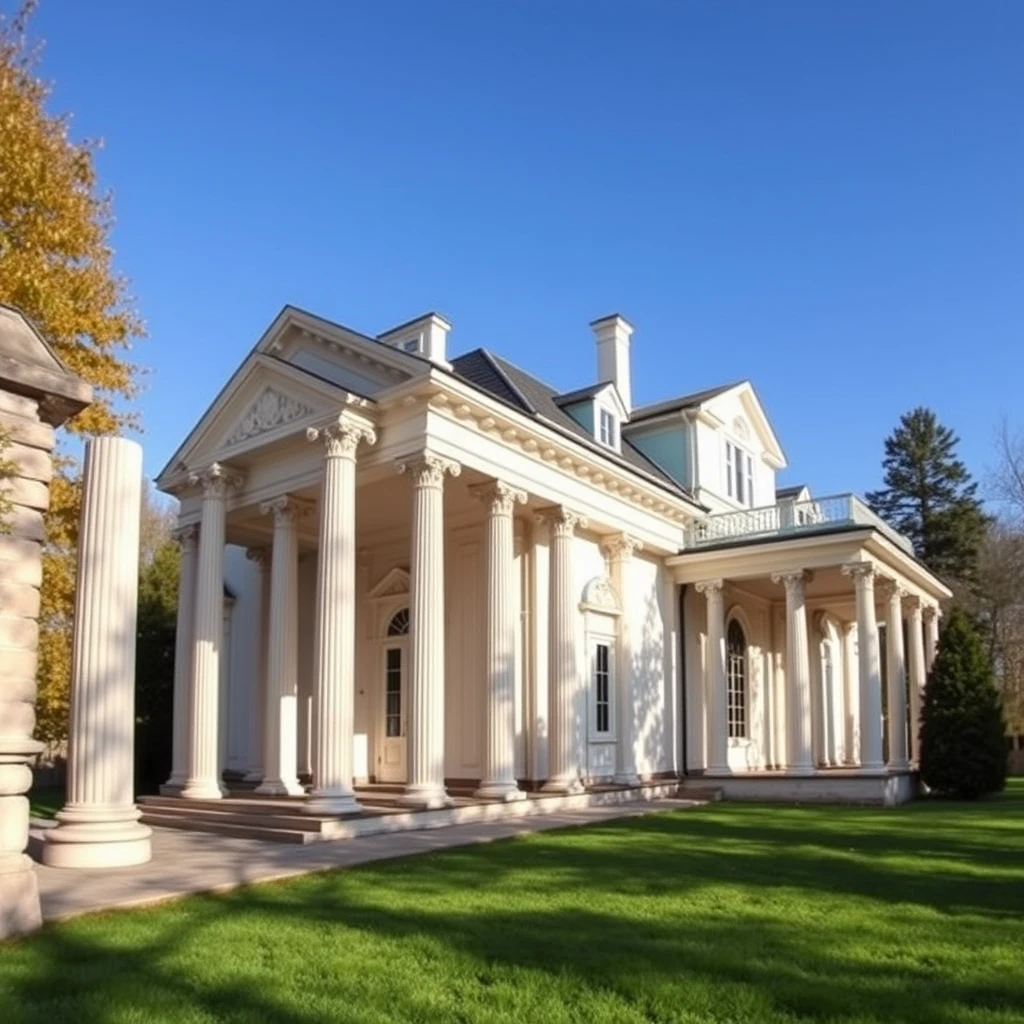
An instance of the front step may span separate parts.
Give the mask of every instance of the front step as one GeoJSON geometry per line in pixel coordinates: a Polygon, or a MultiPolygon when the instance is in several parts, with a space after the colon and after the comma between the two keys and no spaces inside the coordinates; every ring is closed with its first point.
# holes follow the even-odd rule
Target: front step
{"type": "Polygon", "coordinates": [[[205,820],[199,821],[194,818],[154,812],[143,813],[140,821],[149,826],[189,831],[198,831],[233,837],[296,844],[305,844],[317,841],[321,838],[317,832],[275,827],[270,825],[265,826],[238,824],[227,821],[205,820]]]}

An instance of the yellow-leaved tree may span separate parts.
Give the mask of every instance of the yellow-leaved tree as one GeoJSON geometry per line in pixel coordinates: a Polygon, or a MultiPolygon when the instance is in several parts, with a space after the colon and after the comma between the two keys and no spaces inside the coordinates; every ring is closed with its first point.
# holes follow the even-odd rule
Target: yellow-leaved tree
{"type": "MultiPolygon", "coordinates": [[[[136,369],[124,356],[133,339],[142,336],[142,325],[126,291],[126,280],[114,271],[108,236],[112,221],[110,195],[98,190],[93,162],[94,141],[71,141],[68,116],[54,116],[46,110],[50,87],[38,77],[39,49],[31,44],[26,29],[36,2],[28,0],[13,18],[0,20],[0,302],[18,307],[35,323],[70,369],[94,386],[95,402],[66,425],[74,435],[116,434],[133,422],[127,403],[136,393],[136,369]]],[[[44,560],[40,622],[37,738],[56,744],[66,737],[70,672],[76,538],[80,500],[80,468],[65,446],[56,463],[47,522],[48,537],[44,560]]]]}

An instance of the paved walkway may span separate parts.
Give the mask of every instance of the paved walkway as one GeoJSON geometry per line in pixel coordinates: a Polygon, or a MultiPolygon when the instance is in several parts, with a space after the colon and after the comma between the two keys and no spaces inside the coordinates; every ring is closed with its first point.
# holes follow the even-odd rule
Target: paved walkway
{"type": "Polygon", "coordinates": [[[518,835],[643,815],[694,806],[693,801],[667,799],[643,803],[595,807],[541,816],[378,835],[342,841],[295,845],[160,828],[153,829],[153,859],[147,864],[129,868],[91,870],[58,869],[37,864],[44,920],[55,920],[97,910],[150,904],[191,893],[215,891],[318,871],[492,841],[518,835]]]}

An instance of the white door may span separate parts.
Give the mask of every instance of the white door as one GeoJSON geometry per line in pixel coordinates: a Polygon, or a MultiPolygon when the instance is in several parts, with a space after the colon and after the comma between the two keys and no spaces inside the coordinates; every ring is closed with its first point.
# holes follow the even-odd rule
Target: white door
{"type": "Polygon", "coordinates": [[[382,666],[382,740],[377,774],[378,780],[384,782],[405,782],[407,778],[406,758],[407,738],[407,677],[408,645],[406,640],[395,640],[386,642],[383,649],[382,666]]]}

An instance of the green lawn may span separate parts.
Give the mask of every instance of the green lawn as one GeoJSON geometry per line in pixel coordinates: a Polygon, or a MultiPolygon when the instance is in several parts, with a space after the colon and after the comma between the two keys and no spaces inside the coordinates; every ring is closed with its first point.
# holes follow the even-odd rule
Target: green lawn
{"type": "Polygon", "coordinates": [[[149,910],[114,912],[72,921],[0,950],[0,1022],[266,1022],[272,1024],[397,1021],[620,1022],[922,1022],[928,1024],[1024,1022],[1024,780],[1015,780],[1004,797],[978,804],[924,803],[896,811],[727,804],[530,837],[178,902],[149,910]]]}

